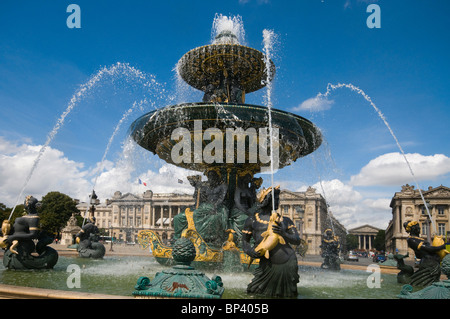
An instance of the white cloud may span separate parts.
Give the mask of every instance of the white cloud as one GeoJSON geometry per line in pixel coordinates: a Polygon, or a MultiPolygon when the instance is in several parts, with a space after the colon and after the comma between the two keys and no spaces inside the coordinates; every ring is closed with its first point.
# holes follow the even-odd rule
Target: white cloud
{"type": "MultiPolygon", "coordinates": [[[[79,196],[84,193],[88,192],[89,184],[83,163],[78,163],[68,159],[61,151],[48,147],[41,158],[32,175],[24,191],[23,198],[28,195],[32,195],[39,198],[51,191],[59,191],[72,196],[79,196]]],[[[0,201],[9,207],[14,206],[29,174],[35,160],[42,146],[23,144],[18,144],[6,141],[4,138],[0,138],[0,179],[2,182],[0,186],[0,201]]],[[[23,200],[19,198],[19,204],[23,200]]]]}
{"type": "MultiPolygon", "coordinates": [[[[350,182],[351,185],[360,186],[381,185],[386,186],[401,185],[415,181],[404,157],[399,153],[387,153],[372,160],[360,170],[359,174],[352,176],[350,182]]],[[[450,158],[442,154],[437,154],[429,156],[422,155],[417,153],[405,155],[417,181],[435,180],[449,173],[450,173],[450,158]]]]}
{"type": "MultiPolygon", "coordinates": [[[[386,197],[385,191],[378,193],[375,191],[367,192],[361,192],[357,187],[380,186],[385,190],[388,186],[400,186],[413,181],[413,178],[403,155],[399,153],[387,153],[372,160],[360,170],[359,174],[352,176],[348,183],[335,179],[318,183],[313,186],[317,192],[322,194],[326,199],[334,216],[348,229],[367,224],[383,229],[385,229],[392,217],[389,205],[391,200],[391,196],[386,197]]],[[[405,155],[413,171],[416,181],[435,180],[444,176],[450,173],[450,158],[442,154],[438,154],[429,156],[414,153],[405,155]]]]}
{"type": "MultiPolygon", "coordinates": [[[[372,160],[360,170],[359,174],[352,176],[349,182],[344,182],[338,179],[326,180],[313,185],[317,192],[322,194],[330,206],[330,210],[336,219],[348,229],[368,224],[385,230],[392,217],[390,204],[393,194],[389,195],[387,190],[392,186],[399,187],[407,183],[413,184],[413,178],[403,155],[397,152],[384,154],[372,160]],[[372,186],[369,192],[367,186],[372,186]]],[[[412,168],[416,181],[429,181],[445,178],[450,172],[450,158],[442,154],[437,154],[429,156],[414,153],[405,155],[412,168]]],[[[307,186],[304,186],[297,191],[305,191],[307,186]]]]}
{"type": "Polygon", "coordinates": [[[200,173],[185,170],[169,164],[165,164],[156,171],[148,170],[139,174],[135,172],[134,168],[124,163],[118,163],[116,166],[100,174],[97,182],[96,193],[102,198],[110,198],[115,191],[120,191],[123,193],[141,194],[147,190],[151,190],[155,193],[174,193],[193,194],[193,188],[187,180],[186,176],[200,173]],[[139,179],[148,185],[139,184],[139,179]],[[178,178],[184,183],[178,183],[178,178]]]}
{"type": "MultiPolygon", "coordinates": [[[[345,183],[337,179],[327,181],[323,181],[315,184],[311,187],[316,188],[316,192],[322,194],[328,203],[330,211],[337,220],[348,229],[350,229],[367,224],[377,227],[381,229],[385,229],[391,219],[390,198],[367,198],[363,195],[351,185],[345,183]]],[[[303,188],[298,191],[306,190],[303,188]]]]}
{"type": "Polygon", "coordinates": [[[168,164],[163,164],[153,170],[147,169],[139,171],[138,154],[133,153],[136,149],[128,145],[120,159],[115,163],[107,160],[102,164],[98,163],[92,168],[85,168],[83,163],[73,161],[67,158],[64,153],[51,147],[47,147],[32,175],[22,195],[23,199],[18,197],[42,146],[38,145],[23,144],[12,142],[0,137],[0,190],[0,202],[9,207],[13,207],[18,199],[19,205],[27,195],[32,195],[39,199],[50,191],[58,191],[83,201],[87,201],[96,180],[95,191],[101,201],[112,197],[115,191],[128,192],[135,194],[141,194],[149,189],[156,193],[177,193],[192,194],[194,190],[187,180],[187,176],[200,173],[187,170],[168,164]],[[147,183],[147,187],[138,183],[138,178],[147,183]],[[179,178],[184,183],[178,183],[179,178]],[[98,173],[101,167],[102,172],[98,173]]]}
{"type": "MultiPolygon", "coordinates": [[[[22,144],[12,142],[0,137],[0,188],[0,201],[9,207],[13,207],[17,200],[20,204],[27,195],[32,195],[39,199],[51,191],[58,191],[83,201],[88,200],[100,167],[100,162],[93,168],[85,168],[83,163],[73,161],[67,158],[64,153],[51,147],[47,147],[33,173],[22,195],[23,199],[18,197],[42,146],[38,145],[22,144]]],[[[189,194],[193,193],[193,189],[187,180],[186,176],[200,173],[182,169],[169,164],[163,164],[158,169],[139,172],[136,168],[136,159],[124,150],[124,156],[115,163],[107,160],[101,165],[103,170],[98,176],[96,181],[95,190],[101,201],[112,197],[115,191],[128,192],[140,194],[149,189],[156,193],[184,193],[189,194]],[[147,183],[147,188],[137,182],[139,178],[147,183]],[[182,184],[178,183],[178,179],[183,180],[182,184]]]]}
{"type": "Polygon", "coordinates": [[[333,100],[329,100],[325,98],[321,97],[314,97],[308,99],[304,101],[298,106],[293,108],[293,111],[304,111],[317,112],[326,110],[330,109],[334,102],[333,100]]]}

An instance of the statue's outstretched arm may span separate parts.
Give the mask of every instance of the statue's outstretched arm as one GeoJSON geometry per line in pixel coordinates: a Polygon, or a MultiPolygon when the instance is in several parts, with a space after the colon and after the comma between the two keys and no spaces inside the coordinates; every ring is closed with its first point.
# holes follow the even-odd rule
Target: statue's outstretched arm
{"type": "MultiPolygon", "coordinates": [[[[272,228],[274,232],[280,235],[290,244],[295,245],[299,245],[301,241],[297,230],[295,226],[290,219],[288,219],[288,223],[282,223],[279,225],[273,225],[272,228]]],[[[287,217],[282,217],[285,218],[287,217]]]]}
{"type": "Polygon", "coordinates": [[[9,236],[8,235],[7,241],[11,243],[15,240],[22,240],[37,239],[39,235],[39,229],[36,227],[29,227],[29,232],[27,233],[15,233],[9,236]]]}
{"type": "Polygon", "coordinates": [[[422,245],[419,249],[429,253],[435,253],[441,250],[446,248],[446,245],[444,244],[440,246],[433,246],[426,244],[427,245],[422,245]]]}

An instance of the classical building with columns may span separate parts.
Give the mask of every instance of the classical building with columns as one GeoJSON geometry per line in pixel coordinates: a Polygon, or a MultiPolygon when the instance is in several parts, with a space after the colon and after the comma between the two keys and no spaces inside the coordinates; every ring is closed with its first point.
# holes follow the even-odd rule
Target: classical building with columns
{"type": "Polygon", "coordinates": [[[380,229],[370,225],[365,224],[367,225],[360,226],[349,230],[348,233],[357,237],[358,239],[358,249],[361,250],[374,250],[374,240],[377,234],[380,229]]]}
{"type": "Polygon", "coordinates": [[[419,191],[412,186],[408,185],[404,185],[400,192],[396,192],[391,201],[390,206],[392,209],[392,220],[390,221],[386,230],[386,250],[393,253],[397,248],[400,254],[404,254],[409,250],[410,256],[414,256],[413,251],[407,247],[407,239],[409,235],[405,230],[403,224],[408,221],[418,221],[421,227],[421,236],[426,239],[430,229],[430,236],[435,234],[445,236],[450,229],[449,219],[450,215],[450,188],[441,185],[434,188],[430,186],[427,190],[421,191],[425,201],[423,201],[419,191]],[[425,204],[425,202],[432,217],[429,223],[429,217],[425,204]]]}
{"type": "Polygon", "coordinates": [[[310,187],[304,192],[294,192],[287,190],[282,190],[280,194],[280,199],[279,212],[291,218],[296,226],[301,238],[305,240],[308,245],[308,249],[307,254],[315,255],[319,255],[321,242],[325,230],[330,229],[334,230],[334,235],[339,237],[341,241],[341,247],[345,247],[346,241],[346,230],[344,226],[337,221],[327,207],[327,203],[322,195],[316,192],[314,188],[310,187]]]}
{"type": "MultiPolygon", "coordinates": [[[[157,232],[164,241],[171,239],[174,233],[173,218],[188,207],[194,206],[195,202],[191,194],[158,194],[148,190],[140,195],[128,193],[124,194],[117,190],[111,199],[107,199],[105,204],[97,205],[94,215],[98,227],[113,235],[117,240],[127,242],[136,242],[136,237],[139,230],[152,230],[157,232]]],[[[279,213],[292,219],[298,230],[301,237],[308,245],[307,253],[315,255],[320,254],[320,247],[322,236],[327,228],[332,229],[341,240],[341,246],[345,248],[346,229],[332,215],[327,208],[326,200],[311,187],[304,192],[292,192],[288,190],[282,190],[280,194],[280,204],[278,209],[279,213]]],[[[83,216],[87,210],[86,203],[81,203],[77,206],[83,216]]]]}
{"type": "MultiPolygon", "coordinates": [[[[94,215],[96,219],[96,224],[99,228],[103,228],[120,242],[135,242],[137,234],[140,230],[153,230],[159,233],[159,234],[164,241],[171,238],[173,234],[173,217],[183,211],[188,207],[194,205],[194,200],[191,194],[154,194],[152,191],[148,190],[141,195],[137,195],[129,193],[123,194],[120,191],[116,191],[111,199],[107,199],[105,204],[97,205],[94,215]]],[[[77,207],[84,215],[86,208],[86,203],[80,203],[77,207]]]]}

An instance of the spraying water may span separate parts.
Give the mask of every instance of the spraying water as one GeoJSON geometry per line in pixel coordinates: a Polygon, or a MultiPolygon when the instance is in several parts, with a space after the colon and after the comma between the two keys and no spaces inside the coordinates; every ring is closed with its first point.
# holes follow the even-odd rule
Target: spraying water
{"type": "MultiPolygon", "coordinates": [[[[128,117],[131,113],[137,109],[142,107],[142,105],[147,103],[147,100],[144,99],[139,102],[134,102],[132,107],[125,112],[122,117],[119,121],[114,130],[109,140],[106,148],[100,163],[96,176],[95,176],[92,189],[94,190],[96,186],[98,178],[103,170],[103,166],[110,148],[114,139],[118,132],[122,124],[128,117]]],[[[87,215],[89,207],[88,205],[85,212],[85,215],[83,221],[83,225],[84,225],[87,215]]]]}
{"type": "Polygon", "coordinates": [[[154,78],[148,79],[144,73],[137,69],[128,65],[128,64],[119,62],[109,67],[104,67],[89,79],[89,81],[82,85],[75,93],[70,100],[66,109],[61,115],[51,132],[48,134],[46,142],[41,148],[35,160],[34,161],[31,169],[25,180],[24,184],[18,196],[15,204],[9,216],[8,220],[10,220],[31,178],[41,159],[41,158],[48,146],[53,140],[62,126],[63,126],[66,118],[83,97],[89,93],[104,77],[108,76],[112,77],[120,75],[124,75],[128,78],[139,81],[144,88],[151,88],[157,83],[154,78]]]}
{"type": "Polygon", "coordinates": [[[331,214],[329,210],[329,207],[327,198],[324,187],[323,186],[322,179],[320,175],[321,174],[318,174],[319,178],[319,182],[322,192],[324,199],[325,199],[327,216],[329,220],[330,225],[333,233],[335,235],[334,221],[333,220],[331,214]]]}
{"type": "Polygon", "coordinates": [[[386,119],[384,115],[381,111],[375,104],[369,96],[361,89],[351,84],[344,83],[332,84],[328,83],[327,90],[325,93],[318,93],[315,99],[319,99],[326,98],[331,94],[331,92],[341,88],[347,88],[354,92],[355,92],[362,96],[374,109],[377,113],[380,118],[388,129],[391,135],[394,139],[408,167],[412,177],[421,197],[428,215],[433,225],[434,230],[436,233],[436,226],[434,222],[431,218],[430,212],[422,192],[415,177],[415,175],[409,162],[404,151],[392,129],[386,119]]]}
{"type": "MultiPolygon", "coordinates": [[[[274,174],[273,141],[272,114],[272,94],[273,86],[271,81],[272,77],[270,64],[275,34],[272,30],[268,30],[264,29],[263,32],[263,38],[264,46],[263,51],[265,54],[265,68],[267,76],[266,84],[267,88],[265,98],[268,109],[269,134],[270,136],[270,159],[271,179],[272,193],[274,190],[274,174]]],[[[275,211],[275,198],[276,197],[272,196],[272,210],[275,211]]]]}
{"type": "Polygon", "coordinates": [[[225,16],[221,14],[216,14],[214,19],[212,28],[211,33],[211,41],[217,43],[216,36],[224,32],[230,32],[236,36],[236,41],[244,46],[246,44],[245,39],[245,32],[242,17],[238,15],[233,17],[225,16]]]}

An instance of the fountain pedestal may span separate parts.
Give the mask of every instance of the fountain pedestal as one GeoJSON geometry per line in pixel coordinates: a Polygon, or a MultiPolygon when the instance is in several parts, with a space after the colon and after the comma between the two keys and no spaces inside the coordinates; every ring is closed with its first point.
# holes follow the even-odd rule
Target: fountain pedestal
{"type": "Polygon", "coordinates": [[[196,253],[195,247],[189,239],[185,238],[181,238],[175,242],[172,252],[173,258],[176,264],[173,268],[158,272],[152,281],[147,277],[140,277],[137,282],[133,295],[137,298],[152,298],[156,297],[165,298],[195,298],[220,299],[224,291],[222,280],[218,275],[210,279],[202,272],[194,269],[196,268],[189,266],[195,257],[196,253]]]}

